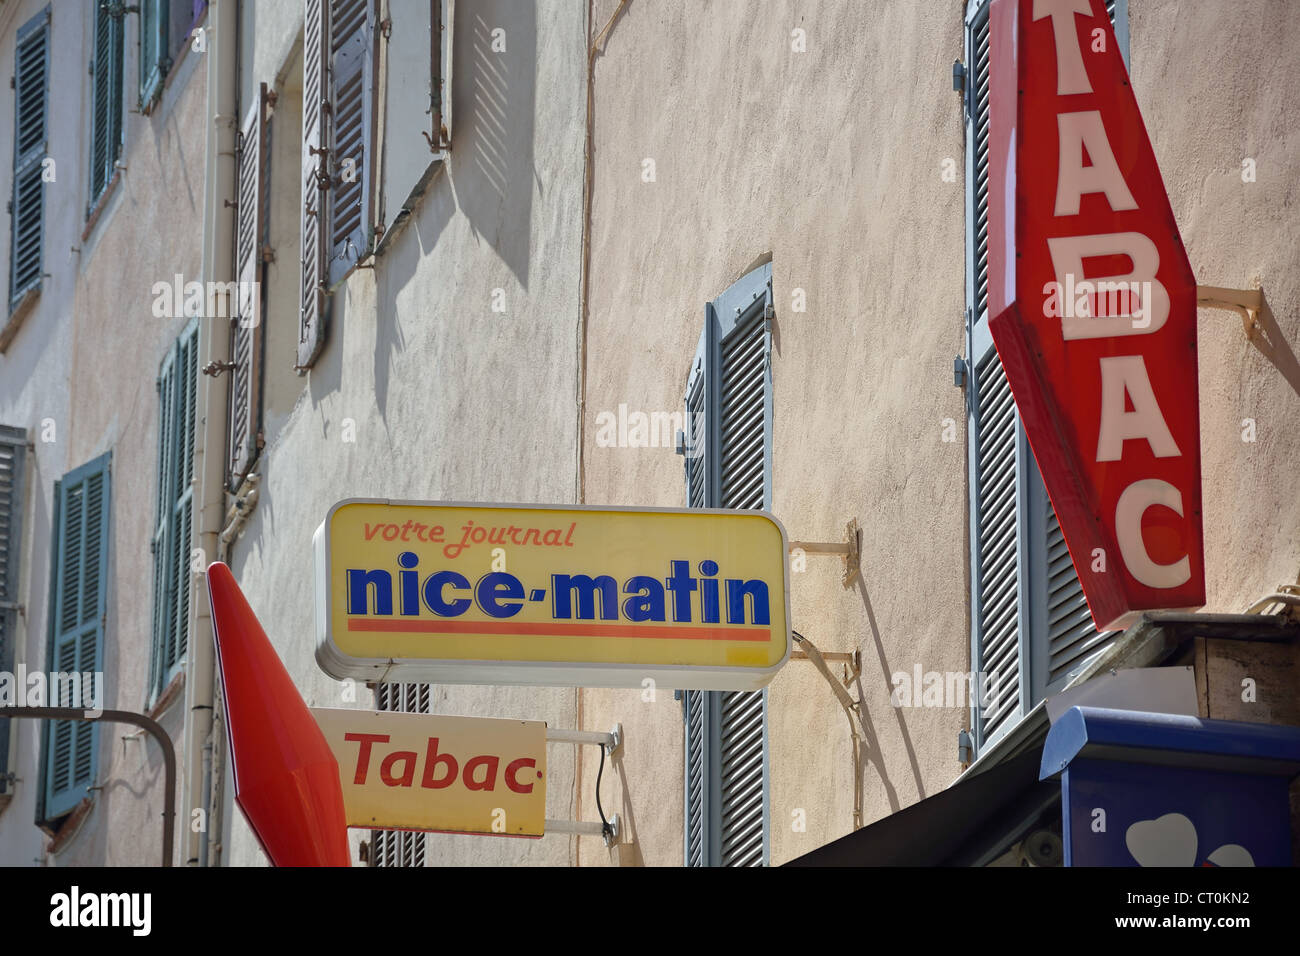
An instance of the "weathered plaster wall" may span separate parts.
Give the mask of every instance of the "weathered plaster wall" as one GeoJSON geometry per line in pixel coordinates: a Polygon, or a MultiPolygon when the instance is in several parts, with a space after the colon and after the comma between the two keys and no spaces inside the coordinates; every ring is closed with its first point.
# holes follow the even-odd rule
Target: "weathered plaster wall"
{"type": "MultiPolygon", "coordinates": [[[[152,603],[152,539],[157,488],[158,398],[155,385],[161,362],[188,320],[154,315],[154,283],[199,279],[202,238],[206,88],[202,57],[186,54],[151,115],[124,111],[123,168],[86,235],[88,93],[85,88],[90,8],[53,4],[48,156],[55,160],[56,180],[45,185],[45,283],[38,303],[0,363],[0,422],[25,427],[36,448],[29,471],[24,519],[25,635],[18,657],[30,668],[46,669],[53,482],[84,463],[112,450],[111,525],[103,660],[106,706],[140,712],[148,709],[152,603]]],[[[49,860],[52,865],[157,863],[161,850],[163,763],[159,747],[127,726],[106,724],[100,726],[98,776],[93,811],[49,860]]],[[[14,801],[0,816],[0,853],[7,864],[26,865],[40,860],[45,839],[33,825],[39,772],[40,722],[21,721],[17,731],[16,769],[21,782],[14,801]]],[[[123,106],[134,110],[138,94],[135,34],[128,23],[123,106]]],[[[184,708],[174,704],[158,719],[179,745],[184,708]]],[[[0,128],[12,130],[12,96],[0,101],[0,128]]],[[[26,2],[14,18],[16,28],[44,5],[26,2]]],[[[12,69],[13,44],[7,41],[0,52],[0,72],[12,69]]],[[[11,164],[5,162],[3,189],[10,190],[11,164]]]]}
{"type": "MultiPolygon", "coordinates": [[[[845,594],[834,558],[813,558],[791,587],[795,626],[825,650],[861,650],[867,739],[866,821],[946,787],[958,771],[955,733],[968,722],[965,708],[894,709],[888,699],[891,672],[966,670],[969,641],[965,440],[962,393],[950,385],[951,358],[963,352],[963,151],[960,100],[949,88],[950,64],[962,56],[961,5],[872,4],[791,3],[691,6],[633,0],[596,61],[592,295],[585,448],[588,501],[678,505],[683,495],[681,461],[665,449],[596,449],[595,416],[622,403],[648,411],[678,409],[706,302],[764,253],[772,253],[776,309],[774,509],[794,538],[839,540],[846,520],[856,515],[865,527],[862,586],[845,594]],[[807,53],[791,51],[794,29],[806,30],[807,53]],[[947,157],[957,159],[957,182],[940,178],[947,157]],[[795,288],[807,293],[807,313],[792,311],[795,288]],[[943,420],[955,421],[955,443],[942,441],[943,420]],[[641,179],[646,159],[655,163],[655,181],[641,179]]],[[[1245,340],[1235,314],[1203,311],[1199,322],[1209,611],[1238,611],[1300,570],[1299,462],[1286,425],[1296,418],[1300,374],[1292,352],[1300,334],[1294,273],[1297,107],[1285,93],[1298,30],[1281,0],[1197,5],[1131,0],[1133,80],[1198,279],[1242,288],[1261,278],[1275,317],[1273,362],[1245,340]],[[1256,183],[1241,182],[1245,158],[1256,160],[1256,183]],[[1256,441],[1241,441],[1246,418],[1255,419],[1256,441]]],[[[812,666],[795,662],[774,681],[770,695],[773,862],[781,862],[849,831],[852,794],[847,722],[812,666]],[[792,832],[792,812],[806,811],[807,833],[792,832]]],[[[663,691],[652,705],[633,692],[585,691],[583,720],[592,728],[623,720],[629,741],[609,804],[633,818],[636,860],[674,864],[682,859],[680,707],[663,691]]],[[[610,859],[596,842],[583,840],[583,863],[610,859]]],[[[618,4],[600,0],[592,17],[599,29],[618,4]]],[[[584,767],[584,795],[593,783],[595,762],[584,767]]]]}
{"type": "Polygon", "coordinates": [[[1296,269],[1296,250],[1300,242],[1300,106],[1289,92],[1290,67],[1300,49],[1300,31],[1293,6],[1283,0],[1198,4],[1194,13],[1171,0],[1132,0],[1133,82],[1198,284],[1247,289],[1262,284],[1272,314],[1263,316],[1265,335],[1256,346],[1246,339],[1238,313],[1202,309],[1199,313],[1199,372],[1207,594],[1207,611],[1238,613],[1281,583],[1295,583],[1300,570],[1300,452],[1295,426],[1300,409],[1300,282],[1296,269]],[[1246,160],[1253,160],[1255,182],[1243,182],[1246,160]],[[1255,441],[1245,441],[1250,424],[1253,419],[1255,441]]]}
{"type": "MultiPolygon", "coordinates": [[[[458,3],[455,38],[453,152],[406,227],[372,269],[357,270],[334,295],[329,344],[307,378],[298,379],[280,354],[267,365],[268,392],[283,395],[292,382],[298,393],[292,409],[275,409],[262,462],[261,499],[233,554],[233,568],[298,686],[314,706],[371,706],[371,694],[362,687],[355,704],[343,700],[340,684],[322,674],[314,659],[312,535],[333,502],[351,496],[432,500],[572,502],[575,488],[574,334],[577,304],[582,183],[584,8],[560,2],[523,5],[501,2],[458,3]],[[505,29],[505,52],[491,50],[491,30],[505,29]],[[494,290],[501,290],[506,312],[492,311],[494,290]]],[[[562,729],[576,726],[575,690],[436,686],[434,710],[444,713],[540,719],[562,729]]],[[[440,864],[569,864],[574,857],[570,838],[558,835],[535,841],[431,835],[428,860],[440,864]]],[[[553,745],[549,752],[548,817],[573,818],[573,745],[553,745]]],[[[273,181],[293,194],[272,194],[272,232],[296,239],[297,177],[289,184],[272,173],[273,181]]],[[[254,838],[235,811],[225,862],[240,865],[260,859],[254,838]]],[[[262,29],[258,30],[254,81],[272,83],[281,63],[261,53],[262,29]]],[[[295,302],[266,317],[270,326],[297,325],[295,302]]],[[[298,251],[278,248],[277,263],[296,266],[298,251]]],[[[279,37],[268,36],[265,42],[288,51],[279,37]]]]}
{"type": "MultiPolygon", "coordinates": [[[[792,574],[793,625],[824,651],[862,651],[868,763],[864,777],[867,822],[936,791],[957,775],[956,733],[967,722],[965,709],[894,710],[887,702],[894,670],[967,670],[964,402],[951,377],[952,357],[963,350],[963,196],[961,182],[942,182],[943,159],[962,157],[962,116],[948,80],[951,62],[961,56],[961,21],[952,5],[880,4],[804,3],[726,4],[639,3],[632,0],[596,62],[591,314],[585,447],[588,501],[680,506],[684,495],[682,461],[669,449],[595,448],[595,416],[622,403],[646,411],[679,409],[704,307],[764,253],[772,255],[775,310],[774,510],[793,539],[839,541],[853,516],[865,526],[862,586],[844,591],[838,558],[810,556],[806,572],[792,574]],[[795,28],[806,33],[806,53],[791,50],[795,28]],[[943,442],[943,419],[954,420],[956,441],[943,442]],[[806,294],[807,312],[794,312],[795,289],[806,294]],[[645,159],[655,163],[654,182],[641,179],[645,159]]],[[[793,662],[772,683],[769,697],[772,861],[777,864],[849,832],[852,816],[852,759],[847,720],[824,680],[809,663],[793,662]],[[804,810],[806,832],[791,829],[798,809],[804,810]]],[[[584,721],[593,728],[623,721],[628,747],[616,784],[606,784],[606,801],[634,820],[638,860],[674,866],[682,861],[682,712],[667,688],[649,705],[635,692],[584,691],[584,721]]],[[[598,842],[583,840],[583,863],[607,859],[598,842]]],[[[599,29],[617,4],[601,2],[592,18],[599,29]]],[[[595,782],[593,760],[585,765],[584,796],[595,782]]]]}

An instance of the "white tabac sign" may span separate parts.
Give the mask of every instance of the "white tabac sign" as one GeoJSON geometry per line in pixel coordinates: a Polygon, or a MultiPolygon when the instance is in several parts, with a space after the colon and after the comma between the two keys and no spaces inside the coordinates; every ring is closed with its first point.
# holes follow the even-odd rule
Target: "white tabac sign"
{"type": "Polygon", "coordinates": [[[318,663],[331,677],[386,681],[627,687],[754,690],[767,684],[789,656],[790,633],[785,532],[777,520],[765,512],[420,503],[352,499],[335,504],[316,533],[318,663]]]}
{"type": "Polygon", "coordinates": [[[340,709],[316,709],[312,712],[337,760],[348,827],[416,830],[540,837],[544,833],[546,758],[544,722],[340,709]]]}

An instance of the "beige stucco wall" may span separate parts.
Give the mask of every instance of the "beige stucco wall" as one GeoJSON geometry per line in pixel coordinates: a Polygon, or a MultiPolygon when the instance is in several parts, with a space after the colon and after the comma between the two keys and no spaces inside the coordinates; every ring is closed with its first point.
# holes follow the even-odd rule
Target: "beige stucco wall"
{"type": "MultiPolygon", "coordinates": [[[[772,255],[775,308],[774,510],[794,539],[841,540],[844,522],[856,516],[865,526],[862,587],[843,592],[836,558],[810,557],[807,572],[792,574],[793,625],[824,650],[862,651],[867,754],[864,813],[868,822],[945,787],[959,773],[956,732],[969,723],[966,708],[896,709],[888,701],[894,671],[965,671],[969,660],[967,484],[963,395],[951,382],[952,356],[963,353],[963,137],[960,99],[950,88],[950,64],[962,56],[962,4],[817,3],[714,4],[630,3],[596,62],[590,349],[585,430],[587,501],[675,505],[684,499],[681,460],[665,449],[596,448],[595,417],[622,404],[648,411],[680,409],[688,367],[700,332],[704,306],[762,254],[772,255]],[[794,29],[806,30],[806,53],[791,51],[794,29]],[[957,182],[943,182],[942,163],[956,158],[957,182]],[[807,313],[792,311],[795,288],[807,293],[807,313]],[[943,420],[954,420],[956,442],[943,442],[943,420]],[[646,159],[655,160],[655,182],[641,179],[646,159]]],[[[1197,275],[1203,283],[1246,287],[1259,276],[1286,341],[1300,337],[1294,274],[1297,107],[1285,91],[1298,39],[1285,2],[1202,5],[1132,0],[1133,80],[1197,275]],[[1257,160],[1258,182],[1240,181],[1245,157],[1257,160]]],[[[1237,611],[1300,570],[1299,461],[1286,429],[1300,401],[1291,384],[1250,345],[1233,313],[1200,313],[1208,611],[1237,611]],[[1241,442],[1244,417],[1256,419],[1257,442],[1241,442]]],[[[782,862],[849,832],[852,804],[851,754],[845,717],[812,665],[794,661],[772,683],[770,695],[772,862],[782,862]],[[805,810],[807,832],[794,832],[792,813],[805,810]]],[[[681,715],[670,693],[644,704],[638,692],[583,691],[584,721],[592,728],[623,721],[628,747],[605,799],[632,820],[636,861],[678,865],[682,852],[681,715]]],[[[611,859],[597,841],[582,840],[582,863],[611,859]]],[[[598,29],[618,3],[600,0],[592,17],[598,29]]],[[[595,784],[593,760],[584,766],[584,800],[595,784]]]]}
{"type": "Polygon", "coordinates": [[[1199,4],[1194,16],[1172,0],[1132,0],[1133,83],[1198,283],[1242,289],[1262,284],[1273,317],[1264,321],[1278,356],[1273,362],[1246,339],[1239,314],[1201,309],[1198,326],[1202,468],[1208,610],[1238,613],[1279,584],[1296,582],[1300,567],[1300,456],[1294,425],[1300,412],[1300,286],[1295,267],[1300,234],[1300,104],[1288,93],[1290,68],[1300,50],[1300,32],[1292,5],[1281,0],[1199,4]],[[1254,159],[1255,182],[1243,182],[1243,161],[1254,159]],[[1244,419],[1254,419],[1256,441],[1243,441],[1244,419]]]}
{"type": "MultiPolygon", "coordinates": [[[[558,2],[522,5],[502,1],[458,4],[453,71],[455,124],[451,160],[430,186],[407,227],[370,269],[357,270],[334,295],[330,341],[307,378],[294,375],[291,352],[272,330],[265,374],[269,400],[259,504],[233,550],[232,568],[309,705],[371,707],[371,693],[362,687],[354,703],[343,698],[343,685],[325,676],[314,661],[312,535],[333,502],[351,496],[425,500],[572,502],[575,488],[575,351],[582,183],[584,9],[558,2]],[[505,29],[506,51],[492,52],[490,30],[505,29]],[[492,312],[493,289],[503,291],[506,313],[492,312]]],[[[436,686],[435,712],[545,720],[553,727],[574,728],[578,719],[574,689],[436,686]]],[[[557,834],[538,841],[443,835],[429,837],[429,860],[441,864],[573,863],[572,839],[557,834]]],[[[273,295],[297,265],[297,171],[287,180],[272,169],[272,234],[285,240],[269,278],[273,295]]],[[[573,819],[573,745],[550,746],[547,816],[573,819]]],[[[236,811],[227,813],[226,863],[242,866],[263,859],[250,830],[236,811]]],[[[252,82],[273,82],[283,65],[260,51],[263,40],[277,50],[290,48],[261,25],[257,33],[252,82]]],[[[289,295],[267,316],[268,330],[296,327],[296,299],[289,295]]],[[[294,161],[283,141],[293,132],[276,116],[273,161],[294,161]]]]}
{"type": "MultiPolygon", "coordinates": [[[[682,461],[668,449],[596,448],[594,417],[625,402],[634,410],[680,410],[688,368],[702,327],[703,308],[763,254],[771,253],[775,307],[773,509],[793,540],[840,541],[851,517],[864,524],[863,587],[842,590],[839,559],[810,555],[806,571],[792,574],[793,625],[824,651],[862,651],[867,753],[864,808],[869,821],[936,791],[957,775],[956,733],[967,721],[963,709],[896,711],[889,707],[889,674],[920,661],[924,670],[967,670],[964,403],[951,378],[952,357],[962,351],[963,187],[940,179],[943,158],[963,156],[959,101],[945,82],[948,65],[961,55],[961,24],[953,9],[909,3],[855,4],[765,3],[761,17],[747,4],[632,3],[614,28],[597,66],[589,385],[586,426],[588,501],[679,506],[684,500],[682,461]],[[792,52],[792,29],[806,30],[807,52],[792,52]],[[942,442],[944,418],[954,419],[957,442],[942,442]],[[793,312],[795,288],[807,294],[807,312],[793,312]],[[655,160],[655,182],[642,182],[644,159],[655,160]]],[[[808,662],[791,662],[772,683],[769,697],[772,861],[777,864],[848,832],[852,821],[852,760],[847,719],[824,680],[808,662]],[[807,832],[791,829],[801,808],[807,832]]],[[[668,691],[650,706],[632,692],[583,691],[584,716],[593,727],[621,719],[628,731],[624,773],[606,789],[634,820],[640,858],[653,865],[682,862],[682,712],[668,691]]],[[[584,841],[584,863],[602,860],[604,848],[584,841]]],[[[601,2],[592,20],[602,26],[616,5],[601,2]]],[[[584,793],[594,785],[595,765],[588,765],[584,793]]]]}
{"type": "MultiPolygon", "coordinates": [[[[55,160],[56,180],[45,186],[44,270],[49,273],[37,305],[0,361],[0,422],[27,428],[35,449],[29,469],[24,518],[24,631],[17,658],[31,668],[46,669],[53,481],[111,449],[111,525],[104,638],[105,706],[139,712],[149,708],[152,555],[149,546],[154,528],[159,422],[156,383],[161,363],[188,319],[154,317],[154,284],[180,273],[186,282],[200,278],[203,208],[206,87],[202,58],[189,54],[179,63],[152,115],[124,111],[123,166],[92,228],[85,235],[89,106],[85,87],[89,7],[53,5],[48,155],[55,160]]],[[[161,852],[164,766],[159,747],[127,725],[101,724],[94,810],[53,856],[44,856],[45,837],[33,826],[39,778],[40,723],[20,721],[14,758],[20,782],[14,801],[0,816],[0,860],[11,865],[156,864],[161,852]]],[[[123,106],[134,110],[138,93],[135,32],[128,22],[123,106]]],[[[13,69],[12,32],[44,5],[24,2],[5,31],[0,72],[13,69]]],[[[157,719],[180,745],[184,708],[177,701],[157,719]]],[[[0,128],[12,131],[12,96],[0,105],[0,128]]],[[[2,189],[10,191],[11,164],[5,162],[2,189]]],[[[2,244],[8,262],[8,227],[2,244]]]]}

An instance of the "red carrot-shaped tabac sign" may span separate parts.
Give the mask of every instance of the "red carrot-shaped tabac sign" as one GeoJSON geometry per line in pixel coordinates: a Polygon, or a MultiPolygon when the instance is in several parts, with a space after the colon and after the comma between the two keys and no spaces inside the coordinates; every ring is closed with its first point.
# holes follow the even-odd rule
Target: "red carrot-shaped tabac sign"
{"type": "Polygon", "coordinates": [[[337,762],[319,728],[227,566],[220,562],[210,565],[207,576],[225,707],[225,717],[234,777],[236,801],[271,861],[278,866],[350,866],[345,812],[337,762]]]}

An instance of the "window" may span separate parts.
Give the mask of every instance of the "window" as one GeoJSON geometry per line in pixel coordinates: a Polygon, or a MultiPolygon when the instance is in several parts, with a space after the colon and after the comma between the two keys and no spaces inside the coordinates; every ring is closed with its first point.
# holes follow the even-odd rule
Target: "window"
{"type": "MultiPolygon", "coordinates": [[[[770,367],[772,302],[771,267],[768,263],[749,273],[705,308],[705,325],[688,378],[686,390],[686,425],[690,440],[684,442],[687,505],[693,507],[760,509],[771,506],[772,384],[770,367]]],[[[684,856],[686,866],[765,866],[770,860],[767,690],[751,692],[687,691],[683,693],[685,804],[684,856]]]]}
{"type": "Polygon", "coordinates": [[[14,85],[15,92],[14,165],[11,210],[10,311],[16,308],[28,291],[39,287],[42,279],[44,208],[43,178],[48,134],[47,125],[50,66],[50,11],[48,7],[18,30],[15,58],[14,85]]]}
{"type": "Polygon", "coordinates": [[[164,80],[171,65],[169,25],[170,0],[139,0],[140,87],[139,96],[141,108],[150,103],[161,91],[164,80]]]}
{"type": "Polygon", "coordinates": [[[380,36],[386,72],[380,103],[381,124],[377,132],[378,179],[376,256],[384,253],[387,244],[399,233],[427,186],[435,166],[449,155],[452,122],[450,93],[452,0],[383,0],[384,15],[391,27],[380,36]]]}
{"type": "Polygon", "coordinates": [[[359,263],[373,255],[383,238],[404,223],[426,183],[434,160],[444,158],[450,146],[451,3],[447,0],[304,0],[304,76],[303,95],[301,272],[298,371],[305,372],[314,362],[327,341],[327,297],[359,263]],[[385,116],[387,146],[381,159],[375,133],[377,116],[385,116]],[[383,90],[376,88],[376,63],[385,62],[388,76],[383,90]]]}
{"type": "MultiPolygon", "coordinates": [[[[426,834],[418,831],[386,830],[371,830],[370,866],[379,867],[422,867],[426,865],[426,834]]],[[[430,705],[431,685],[418,683],[382,683],[375,686],[376,710],[385,711],[428,714],[430,705]]]]}
{"type": "Polygon", "coordinates": [[[371,249],[374,238],[371,221],[372,165],[371,135],[374,89],[374,0],[305,0],[304,71],[302,271],[298,368],[309,368],[325,343],[325,297],[371,249]]]}
{"type": "Polygon", "coordinates": [[[238,149],[238,192],[235,240],[236,302],[231,321],[231,354],[234,365],[231,383],[228,431],[227,484],[236,493],[262,448],[261,387],[263,345],[262,316],[262,284],[266,220],[265,207],[267,160],[267,87],[262,83],[253,104],[249,106],[241,127],[238,149]]]}
{"type": "Polygon", "coordinates": [[[206,0],[139,0],[139,108],[146,113],[161,94],[166,79],[180,52],[189,39],[191,31],[204,14],[207,6],[206,0]]]}
{"type": "Polygon", "coordinates": [[[121,151],[123,131],[122,99],[123,95],[124,31],[123,13],[111,11],[110,5],[102,0],[94,7],[93,57],[91,65],[91,114],[88,219],[99,199],[112,181],[121,151]]]}
{"type": "MultiPolygon", "coordinates": [[[[26,432],[21,429],[0,425],[0,672],[13,674],[15,665],[15,651],[18,638],[18,614],[26,449],[26,432]]],[[[9,718],[0,717],[0,795],[11,793],[13,786],[7,775],[10,769],[9,758],[10,727],[9,718]]]]}
{"type": "MultiPolygon", "coordinates": [[[[1017,724],[1039,701],[1063,688],[1115,635],[1096,633],[1063,536],[1017,414],[1010,389],[988,329],[987,237],[989,32],[987,0],[970,0],[966,20],[966,248],[968,457],[970,505],[972,667],[988,689],[987,699],[973,701],[971,721],[977,750],[988,747],[1017,724]]],[[[1123,56],[1127,65],[1127,0],[1106,0],[1123,56]]]]}
{"type": "Polygon", "coordinates": [[[157,384],[159,399],[159,440],[155,529],[151,546],[153,557],[153,611],[150,701],[154,702],[181,668],[186,654],[190,604],[193,452],[198,341],[198,321],[191,322],[164,359],[157,384]]]}
{"type": "MultiPolygon", "coordinates": [[[[103,640],[109,551],[111,454],[107,454],[73,471],[55,484],[48,670],[56,672],[102,675],[96,678],[102,688],[103,640]]],[[[87,797],[98,768],[99,723],[95,721],[52,721],[45,724],[43,765],[43,807],[38,811],[44,822],[63,817],[87,797]]],[[[60,682],[56,702],[51,692],[51,704],[70,706],[71,683],[60,682]]]]}

